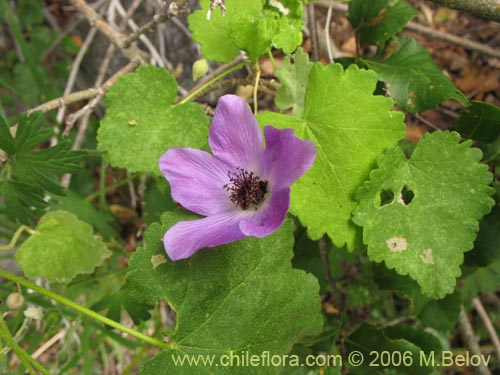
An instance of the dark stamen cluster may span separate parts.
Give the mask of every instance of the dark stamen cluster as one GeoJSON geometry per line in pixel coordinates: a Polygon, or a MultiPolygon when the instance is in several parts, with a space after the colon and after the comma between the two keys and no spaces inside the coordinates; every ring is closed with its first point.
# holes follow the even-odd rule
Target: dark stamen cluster
{"type": "Polygon", "coordinates": [[[265,195],[267,192],[267,188],[268,182],[260,179],[260,177],[253,174],[253,172],[249,172],[242,168],[237,168],[235,172],[228,171],[228,175],[230,183],[223,186],[228,192],[231,192],[230,199],[236,206],[246,210],[250,205],[254,205],[256,210],[258,206],[265,199],[265,195]]]}

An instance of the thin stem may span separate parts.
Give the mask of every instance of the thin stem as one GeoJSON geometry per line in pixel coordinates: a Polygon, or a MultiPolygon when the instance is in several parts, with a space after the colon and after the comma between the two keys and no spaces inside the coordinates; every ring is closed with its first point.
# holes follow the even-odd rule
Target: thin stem
{"type": "Polygon", "coordinates": [[[276,71],[278,69],[273,55],[270,49],[268,52],[268,55],[274,70],[276,71]]]}
{"type": "Polygon", "coordinates": [[[31,228],[30,227],[25,225],[21,225],[16,231],[13,236],[10,242],[6,245],[0,246],[0,251],[6,251],[10,250],[15,247],[16,244],[22,232],[25,231],[31,234],[33,234],[37,232],[31,228]]]}
{"type": "Polygon", "coordinates": [[[180,104],[185,103],[189,101],[195,97],[207,87],[218,81],[233,72],[248,64],[247,60],[242,62],[221,73],[198,88],[189,94],[177,104],[180,104]]]}
{"type": "MultiPolygon", "coordinates": [[[[105,187],[104,190],[105,193],[109,191],[117,188],[124,185],[128,184],[128,182],[132,180],[136,177],[134,176],[130,176],[125,179],[111,185],[105,187]]],[[[99,191],[88,195],[84,200],[91,201],[101,195],[101,191],[99,189],[99,191]]]]}
{"type": "Polygon", "coordinates": [[[314,4],[312,3],[307,5],[307,15],[308,23],[310,34],[312,54],[312,61],[319,61],[318,41],[317,34],[315,17],[314,10],[314,4]]]}
{"type": "Polygon", "coordinates": [[[99,205],[101,210],[105,210],[106,206],[106,189],[105,191],[106,185],[106,171],[107,165],[106,163],[103,159],[102,162],[100,170],[99,192],[99,205]]]}
{"type": "Polygon", "coordinates": [[[121,324],[91,310],[72,301],[49,290],[39,286],[21,277],[17,276],[2,269],[0,269],[0,276],[20,284],[39,293],[84,315],[111,327],[128,334],[154,346],[164,349],[174,349],[178,345],[174,342],[167,343],[146,335],[142,333],[121,324]]]}
{"type": "Polygon", "coordinates": [[[257,62],[257,71],[255,79],[254,92],[253,90],[254,109],[254,115],[257,116],[258,112],[258,90],[261,74],[261,70],[259,65],[257,62]]]}
{"type": "MultiPolygon", "coordinates": [[[[474,333],[473,328],[468,318],[463,305],[461,305],[460,310],[459,319],[458,323],[460,334],[466,346],[473,355],[481,356],[481,350],[477,338],[474,333]]],[[[491,375],[491,372],[481,361],[478,366],[473,369],[474,373],[478,375],[491,375]]]]}
{"type": "Polygon", "coordinates": [[[498,358],[500,361],[500,340],[492,323],[480,299],[477,297],[471,301],[474,307],[482,321],[490,336],[496,352],[498,358]]]}
{"type": "Polygon", "coordinates": [[[16,343],[7,327],[5,322],[0,313],[0,337],[4,339],[7,344],[14,350],[20,361],[31,375],[37,375],[35,368],[39,371],[44,375],[51,375],[39,362],[35,360],[22,348],[16,343]]]}

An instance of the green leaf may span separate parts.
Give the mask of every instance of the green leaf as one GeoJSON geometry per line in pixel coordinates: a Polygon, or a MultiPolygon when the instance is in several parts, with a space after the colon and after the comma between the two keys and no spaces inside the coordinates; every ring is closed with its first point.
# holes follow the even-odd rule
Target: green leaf
{"type": "Polygon", "coordinates": [[[483,218],[480,223],[478,235],[474,243],[474,249],[471,251],[466,253],[464,264],[468,266],[486,266],[496,260],[500,260],[500,206],[495,205],[490,213],[483,218]]]}
{"type": "Polygon", "coordinates": [[[485,267],[476,268],[471,274],[464,278],[460,288],[463,303],[470,303],[471,300],[482,293],[488,293],[496,291],[500,285],[500,260],[496,260],[485,267]]]}
{"type": "Polygon", "coordinates": [[[405,131],[402,113],[391,111],[392,99],[372,95],[378,79],[372,71],[361,70],[355,65],[344,71],[341,65],[335,64],[324,67],[319,63],[315,63],[312,68],[309,76],[305,98],[304,114],[301,118],[292,116],[268,112],[261,113],[257,119],[262,126],[270,124],[278,128],[294,128],[296,136],[314,141],[317,149],[317,155],[313,167],[292,186],[291,209],[298,217],[312,239],[318,239],[326,232],[337,247],[341,247],[346,243],[349,250],[359,247],[361,242],[358,228],[351,222],[351,213],[355,206],[354,195],[357,189],[365,180],[382,152],[404,137],[405,131]],[[318,191],[330,193],[318,195],[318,191]]]}
{"type": "Polygon", "coordinates": [[[0,120],[1,137],[0,146],[10,155],[4,168],[8,169],[5,181],[0,182],[0,187],[5,197],[4,203],[8,216],[12,219],[29,224],[33,222],[39,209],[47,206],[43,198],[44,191],[58,195],[64,195],[64,189],[59,185],[58,178],[59,174],[77,171],[80,167],[79,162],[87,155],[84,151],[71,151],[71,145],[68,140],[60,141],[57,145],[39,150],[33,149],[48,140],[52,134],[52,130],[41,128],[45,120],[42,112],[36,111],[27,116],[26,114],[21,115],[14,139],[10,134],[10,129],[5,121],[0,120]]]}
{"type": "MultiPolygon", "coordinates": [[[[216,248],[202,250],[186,260],[172,262],[166,258],[162,238],[167,229],[180,220],[192,219],[191,215],[167,212],[162,217],[162,222],[151,225],[146,235],[146,248],[139,248],[130,259],[127,281],[134,292],[134,296],[144,303],[155,304],[158,299],[165,299],[176,312],[177,320],[176,331],[169,336],[176,342],[176,350],[164,352],[142,365],[141,374],[198,374],[202,371],[209,371],[208,367],[176,367],[170,355],[189,355],[207,354],[219,357],[232,351],[238,354],[243,350],[253,354],[269,351],[274,354],[288,353],[294,343],[303,337],[320,333],[323,323],[320,311],[319,288],[316,278],[302,271],[293,269],[290,264],[293,244],[293,224],[288,220],[276,233],[264,238],[249,238],[216,248]],[[260,322],[256,328],[256,318],[260,322]]],[[[248,374],[248,367],[219,369],[232,374],[248,374]]],[[[277,369],[260,367],[259,374],[275,373],[277,369]]]]}
{"type": "Polygon", "coordinates": [[[104,298],[92,306],[92,310],[97,311],[108,309],[107,316],[115,321],[120,322],[123,310],[127,311],[130,317],[137,326],[141,321],[145,321],[151,318],[149,311],[154,306],[138,302],[130,296],[130,288],[126,285],[111,295],[104,298]]]}
{"type": "Polygon", "coordinates": [[[459,292],[455,292],[448,295],[443,299],[430,301],[422,310],[418,315],[418,317],[423,327],[431,327],[441,332],[449,334],[454,328],[458,319],[461,303],[461,298],[459,292]]]}
{"type": "Polygon", "coordinates": [[[403,29],[407,22],[419,14],[418,12],[404,0],[376,0],[372,1],[360,0],[354,0],[350,2],[347,17],[351,24],[355,32],[364,44],[376,44],[380,45],[398,32],[403,29]]]}
{"type": "Polygon", "coordinates": [[[80,220],[74,215],[65,211],[52,211],[43,216],[38,223],[36,230],[19,248],[16,253],[16,259],[26,276],[30,278],[44,277],[51,281],[67,283],[80,274],[88,274],[93,272],[96,267],[102,265],[104,260],[112,254],[100,238],[93,235],[92,226],[80,220]]]}
{"type": "Polygon", "coordinates": [[[6,153],[11,155],[15,153],[14,143],[14,139],[10,131],[10,128],[8,124],[6,119],[0,114],[0,150],[4,150],[6,153]]]}
{"type": "Polygon", "coordinates": [[[240,1],[236,0],[226,0],[226,15],[222,16],[219,8],[211,13],[210,19],[207,19],[207,14],[210,4],[210,0],[200,0],[201,9],[188,16],[189,27],[192,32],[193,40],[201,44],[203,57],[213,61],[229,62],[237,56],[240,50],[246,51],[251,59],[255,61],[270,50],[272,46],[283,49],[287,53],[293,52],[302,42],[301,31],[303,27],[302,16],[302,5],[300,0],[286,0],[280,2],[281,7],[271,6],[269,1],[255,0],[240,1]]]}
{"type": "Polygon", "coordinates": [[[385,262],[386,266],[403,275],[407,274],[419,283],[424,294],[432,298],[441,298],[453,291],[455,280],[460,274],[460,266],[463,262],[463,253],[471,249],[478,229],[478,221],[493,207],[494,201],[489,197],[494,191],[489,185],[492,178],[487,166],[480,163],[481,151],[470,147],[471,141],[459,143],[460,138],[457,133],[435,132],[427,135],[418,143],[409,161],[399,147],[393,148],[379,160],[378,169],[371,173],[370,178],[358,192],[356,197],[360,203],[354,212],[353,222],[363,227],[363,242],[368,245],[368,255],[373,262],[385,262]]]}
{"type": "MultiPolygon", "coordinates": [[[[34,219],[35,215],[39,214],[41,209],[47,207],[48,203],[43,198],[43,191],[33,185],[13,180],[7,180],[5,181],[0,181],[0,195],[4,197],[5,212],[9,217],[10,219],[24,223],[31,223],[34,219]]],[[[2,206],[0,203],[0,209],[2,206]]]]}
{"type": "Polygon", "coordinates": [[[380,79],[386,83],[387,91],[390,96],[394,98],[398,107],[407,111],[414,113],[435,107],[447,99],[454,99],[466,106],[467,100],[448,77],[443,74],[433,61],[428,51],[413,40],[405,36],[400,36],[398,40],[400,47],[398,52],[386,59],[368,59],[364,61],[369,67],[378,73],[380,79]]]}
{"type": "Polygon", "coordinates": [[[267,14],[261,15],[260,13],[256,14],[243,13],[234,17],[231,24],[230,30],[236,45],[239,49],[246,51],[251,59],[255,61],[261,56],[265,54],[271,49],[273,37],[278,31],[278,24],[273,14],[267,14]]]}
{"type": "Polygon", "coordinates": [[[313,64],[309,62],[308,54],[303,51],[301,47],[291,56],[286,56],[280,68],[276,71],[276,75],[280,81],[281,85],[276,92],[275,101],[276,104],[279,109],[284,110],[292,108],[292,114],[298,117],[303,117],[305,97],[309,74],[313,65],[313,64]]]}
{"type": "Polygon", "coordinates": [[[405,294],[411,299],[412,309],[414,314],[419,314],[422,310],[430,301],[430,299],[422,294],[419,285],[414,280],[407,276],[403,276],[398,274],[393,270],[387,268],[383,265],[374,263],[372,266],[374,281],[380,289],[384,290],[399,291],[405,294]]]}
{"type": "Polygon", "coordinates": [[[465,138],[477,140],[483,142],[493,142],[500,134],[500,108],[492,104],[479,101],[471,101],[469,107],[461,112],[459,118],[456,123],[456,130],[465,138]]]}
{"type": "Polygon", "coordinates": [[[111,88],[105,98],[107,107],[105,116],[98,131],[98,149],[113,166],[125,168],[132,172],[148,172],[160,175],[158,164],[159,157],[171,147],[184,147],[201,148],[206,144],[208,135],[208,120],[203,109],[196,103],[186,103],[172,106],[177,92],[177,84],[174,77],[170,75],[166,69],[149,66],[141,66],[133,73],[120,77],[111,88]]]}
{"type": "Polygon", "coordinates": [[[63,197],[53,197],[53,199],[57,201],[51,205],[52,209],[57,210],[63,210],[75,214],[79,219],[91,224],[92,224],[95,229],[106,238],[114,237],[119,238],[120,237],[116,231],[110,224],[116,219],[107,212],[103,212],[96,210],[92,204],[87,200],[72,192],[73,191],[68,191],[67,196],[63,197]]]}
{"type": "Polygon", "coordinates": [[[438,340],[430,334],[407,327],[396,326],[383,329],[379,329],[372,325],[364,322],[358,329],[347,338],[346,345],[348,352],[358,351],[362,353],[365,359],[359,367],[351,367],[351,372],[362,374],[373,373],[377,371],[380,373],[387,369],[397,369],[399,373],[420,375],[432,373],[433,368],[420,362],[421,353],[429,354],[434,351],[436,355],[440,353],[441,347],[438,340]],[[395,353],[399,353],[397,357],[393,357],[394,361],[382,358],[382,352],[395,353]],[[379,353],[378,362],[373,352],[379,353]]]}
{"type": "Polygon", "coordinates": [[[297,22],[290,21],[289,18],[283,16],[278,19],[278,32],[273,36],[272,43],[275,48],[282,49],[285,54],[290,54],[296,50],[298,45],[299,47],[302,43],[302,32],[301,30],[303,25],[301,20],[301,23],[297,24],[297,22]]]}
{"type": "Polygon", "coordinates": [[[200,5],[202,9],[194,12],[188,16],[189,27],[192,32],[192,39],[202,45],[201,50],[203,57],[210,60],[228,62],[234,59],[239,54],[239,49],[234,42],[230,34],[232,19],[238,15],[240,16],[245,12],[249,14],[258,14],[262,6],[262,0],[248,0],[244,2],[236,0],[226,1],[226,15],[222,16],[220,10],[216,9],[211,14],[210,20],[207,20],[207,14],[210,4],[210,0],[201,0],[200,5]]]}

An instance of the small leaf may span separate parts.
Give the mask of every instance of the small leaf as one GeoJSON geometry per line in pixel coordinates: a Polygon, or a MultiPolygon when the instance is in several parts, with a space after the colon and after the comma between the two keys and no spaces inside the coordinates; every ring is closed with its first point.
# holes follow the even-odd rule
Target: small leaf
{"type": "Polygon", "coordinates": [[[292,186],[291,210],[308,230],[308,235],[313,239],[318,239],[326,232],[337,247],[341,247],[346,243],[349,250],[361,246],[360,233],[351,220],[351,213],[356,204],[354,197],[356,190],[366,179],[381,153],[404,137],[403,113],[391,111],[392,99],[373,95],[377,81],[376,75],[373,71],[361,70],[353,64],[345,73],[341,65],[334,64],[324,67],[319,63],[314,63],[308,78],[303,117],[299,117],[267,112],[259,114],[258,120],[261,125],[272,125],[278,128],[293,128],[297,136],[314,142],[317,149],[317,157],[311,169],[292,186]],[[327,194],[318,194],[318,191],[331,192],[327,194]]]}
{"type": "MultiPolygon", "coordinates": [[[[320,311],[319,289],[317,281],[313,276],[292,268],[290,262],[293,244],[293,224],[289,220],[276,232],[266,238],[248,238],[228,245],[202,250],[186,260],[174,262],[167,260],[162,240],[165,231],[178,221],[193,219],[191,215],[167,212],[162,217],[162,222],[151,225],[146,235],[146,248],[139,248],[130,259],[127,281],[139,300],[146,303],[156,304],[159,298],[166,300],[176,312],[177,320],[176,331],[170,337],[175,341],[177,349],[165,352],[143,364],[140,374],[198,374],[204,370],[210,372],[208,367],[176,367],[171,355],[188,355],[208,354],[218,356],[231,352],[239,353],[243,350],[251,354],[269,351],[273,354],[287,354],[301,337],[320,334],[323,323],[320,311]],[[260,322],[256,328],[256,318],[260,322]]],[[[232,374],[248,374],[248,368],[226,368],[232,374]]],[[[275,373],[274,368],[259,368],[260,374],[275,373]]]]}
{"type": "Polygon", "coordinates": [[[210,4],[210,0],[200,0],[201,10],[197,10],[188,16],[189,27],[192,32],[192,36],[193,40],[201,44],[201,50],[203,57],[209,60],[224,62],[228,62],[234,59],[239,53],[239,49],[233,40],[230,30],[233,17],[246,13],[251,14],[257,14],[261,11],[262,4],[262,0],[247,0],[243,2],[238,0],[234,0],[226,1],[226,13],[223,17],[218,9],[211,13],[210,21],[206,17],[210,4]]]}
{"type": "Polygon", "coordinates": [[[290,56],[286,56],[281,66],[276,72],[276,76],[279,78],[281,85],[276,93],[275,102],[279,109],[284,110],[292,108],[292,114],[298,117],[303,117],[305,97],[309,74],[313,65],[313,64],[309,62],[308,54],[299,48],[296,53],[290,56]]]}
{"type": "Polygon", "coordinates": [[[63,210],[75,214],[79,219],[92,224],[96,230],[106,238],[113,237],[118,238],[119,236],[115,229],[110,225],[114,220],[113,216],[106,212],[99,211],[86,199],[70,191],[69,190],[65,197],[53,197],[54,203],[52,203],[51,208],[55,210],[63,210]]]}
{"type": "Polygon", "coordinates": [[[8,124],[6,119],[0,114],[0,150],[4,150],[6,153],[11,155],[14,154],[15,150],[14,145],[14,139],[10,131],[10,128],[8,124]]]}
{"type": "Polygon", "coordinates": [[[394,98],[398,107],[413,113],[433,108],[448,99],[454,99],[466,106],[467,100],[448,77],[443,74],[433,61],[428,51],[411,38],[401,35],[398,39],[401,47],[397,53],[385,60],[379,59],[370,59],[364,60],[369,67],[378,73],[380,79],[386,83],[387,91],[390,96],[394,98]]]}
{"type": "Polygon", "coordinates": [[[463,281],[460,287],[460,293],[462,297],[462,301],[466,304],[469,304],[471,300],[481,294],[493,292],[499,289],[500,283],[500,260],[496,260],[485,267],[478,267],[473,272],[463,279],[463,281]]]}
{"type": "Polygon", "coordinates": [[[302,43],[302,35],[301,31],[303,27],[302,14],[302,5],[300,0],[283,0],[270,3],[259,0],[226,0],[226,11],[224,16],[217,10],[211,13],[210,20],[206,17],[210,4],[210,0],[200,0],[201,9],[188,16],[189,27],[193,33],[192,36],[194,40],[202,45],[202,56],[210,60],[228,62],[234,59],[240,50],[244,50],[254,62],[261,56],[268,52],[273,47],[282,48],[286,54],[292,52],[302,43]]]}
{"type": "Polygon", "coordinates": [[[470,147],[471,141],[459,143],[460,138],[457,133],[443,132],[426,133],[417,145],[409,161],[399,147],[395,147],[379,160],[378,169],[371,173],[370,178],[357,193],[356,197],[360,203],[354,212],[353,222],[363,227],[363,240],[368,246],[368,255],[373,262],[385,262],[386,266],[403,275],[407,274],[419,283],[424,294],[432,298],[441,298],[453,291],[456,279],[460,274],[460,266],[463,262],[463,253],[471,249],[478,229],[478,220],[490,210],[495,202],[489,197],[494,191],[489,185],[492,177],[486,165],[480,163],[481,151],[470,147]],[[381,199],[383,191],[392,191],[393,199],[385,204],[381,199]]]}
{"type": "Polygon", "coordinates": [[[386,268],[384,265],[373,263],[372,266],[374,282],[376,283],[379,288],[383,290],[400,291],[406,295],[411,299],[412,308],[412,312],[417,315],[421,312],[424,307],[432,300],[425,296],[421,292],[421,288],[414,280],[407,276],[403,276],[398,274],[393,270],[386,268]]]}
{"type": "Polygon", "coordinates": [[[464,264],[468,266],[486,266],[495,261],[496,260],[500,260],[500,206],[495,205],[490,213],[483,218],[479,224],[479,231],[476,239],[474,243],[474,248],[472,251],[465,253],[465,260],[464,264]]]}
{"type": "Polygon", "coordinates": [[[379,329],[374,326],[364,322],[358,329],[347,338],[346,345],[348,352],[358,351],[362,353],[365,359],[361,364],[359,368],[351,368],[360,374],[373,373],[377,370],[382,371],[388,369],[397,369],[398,373],[419,375],[430,374],[433,372],[433,367],[420,362],[421,354],[435,353],[436,359],[441,350],[441,346],[438,339],[423,331],[416,330],[409,327],[395,326],[388,327],[384,329],[379,329]],[[391,355],[398,354],[393,360],[388,361],[382,358],[382,352],[387,352],[391,355]],[[379,354],[378,361],[375,359],[373,351],[379,354]]]}
{"type": "Polygon", "coordinates": [[[115,321],[120,322],[123,310],[127,311],[134,324],[138,325],[141,321],[145,321],[151,318],[149,311],[153,307],[150,305],[138,302],[130,296],[130,290],[127,285],[126,285],[111,295],[104,298],[92,306],[92,310],[98,311],[98,312],[108,308],[107,316],[115,321]]]}
{"type": "Polygon", "coordinates": [[[45,120],[42,111],[36,111],[29,115],[21,114],[15,137],[10,134],[10,130],[5,120],[0,119],[0,134],[2,139],[0,145],[9,156],[6,161],[10,170],[10,178],[0,183],[0,190],[5,197],[4,202],[7,214],[11,219],[30,224],[34,222],[39,209],[47,206],[43,196],[45,191],[58,195],[64,195],[65,191],[58,183],[58,174],[77,171],[80,167],[79,162],[86,156],[85,152],[71,150],[71,145],[68,140],[62,140],[57,145],[39,150],[33,149],[50,138],[53,130],[41,128],[45,120]]]}
{"type": "Polygon", "coordinates": [[[100,238],[93,235],[92,226],[80,220],[74,215],[65,211],[52,211],[41,217],[35,232],[21,245],[16,253],[16,259],[26,276],[31,278],[44,277],[51,281],[67,283],[80,274],[88,274],[93,272],[96,267],[102,265],[103,261],[112,254],[100,238]]]}
{"type": "Polygon", "coordinates": [[[469,107],[461,112],[456,124],[456,129],[463,137],[489,143],[497,139],[500,134],[500,108],[492,104],[479,101],[471,101],[469,107]]]}
{"type": "Polygon", "coordinates": [[[404,28],[407,22],[419,14],[418,12],[404,0],[377,0],[373,1],[359,0],[352,0],[349,5],[347,17],[356,33],[363,43],[370,44],[382,44],[392,36],[404,28]]]}
{"type": "Polygon", "coordinates": [[[455,292],[448,295],[443,299],[430,301],[422,310],[418,315],[418,317],[423,327],[431,327],[443,333],[450,334],[456,325],[457,322],[461,304],[461,298],[459,292],[455,292]]]}
{"type": "Polygon", "coordinates": [[[142,65],[136,72],[120,77],[111,88],[106,96],[107,111],[98,131],[98,150],[103,153],[107,161],[114,166],[128,169],[132,172],[148,172],[160,175],[158,164],[159,157],[171,147],[184,147],[201,148],[206,144],[208,135],[208,120],[203,109],[198,104],[186,103],[172,106],[177,92],[177,84],[174,77],[169,74],[165,69],[142,65]],[[132,119],[137,126],[129,125],[132,119]]]}

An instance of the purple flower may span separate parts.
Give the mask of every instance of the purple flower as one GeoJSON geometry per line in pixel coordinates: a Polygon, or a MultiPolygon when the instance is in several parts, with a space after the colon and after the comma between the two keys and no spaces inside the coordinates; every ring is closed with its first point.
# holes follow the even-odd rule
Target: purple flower
{"type": "Polygon", "coordinates": [[[178,222],[167,231],[163,239],[166,252],[173,261],[189,257],[201,248],[212,247],[242,239],[247,236],[263,237],[276,231],[284,221],[290,202],[290,185],[309,169],[314,162],[316,151],[314,144],[309,141],[304,141],[293,135],[293,129],[279,130],[271,126],[266,126],[264,130],[266,145],[264,149],[261,131],[257,122],[244,100],[235,95],[225,95],[219,99],[210,129],[209,142],[213,155],[200,150],[187,148],[171,148],[159,160],[160,169],[170,183],[172,198],[189,210],[207,217],[196,220],[178,222]]]}

